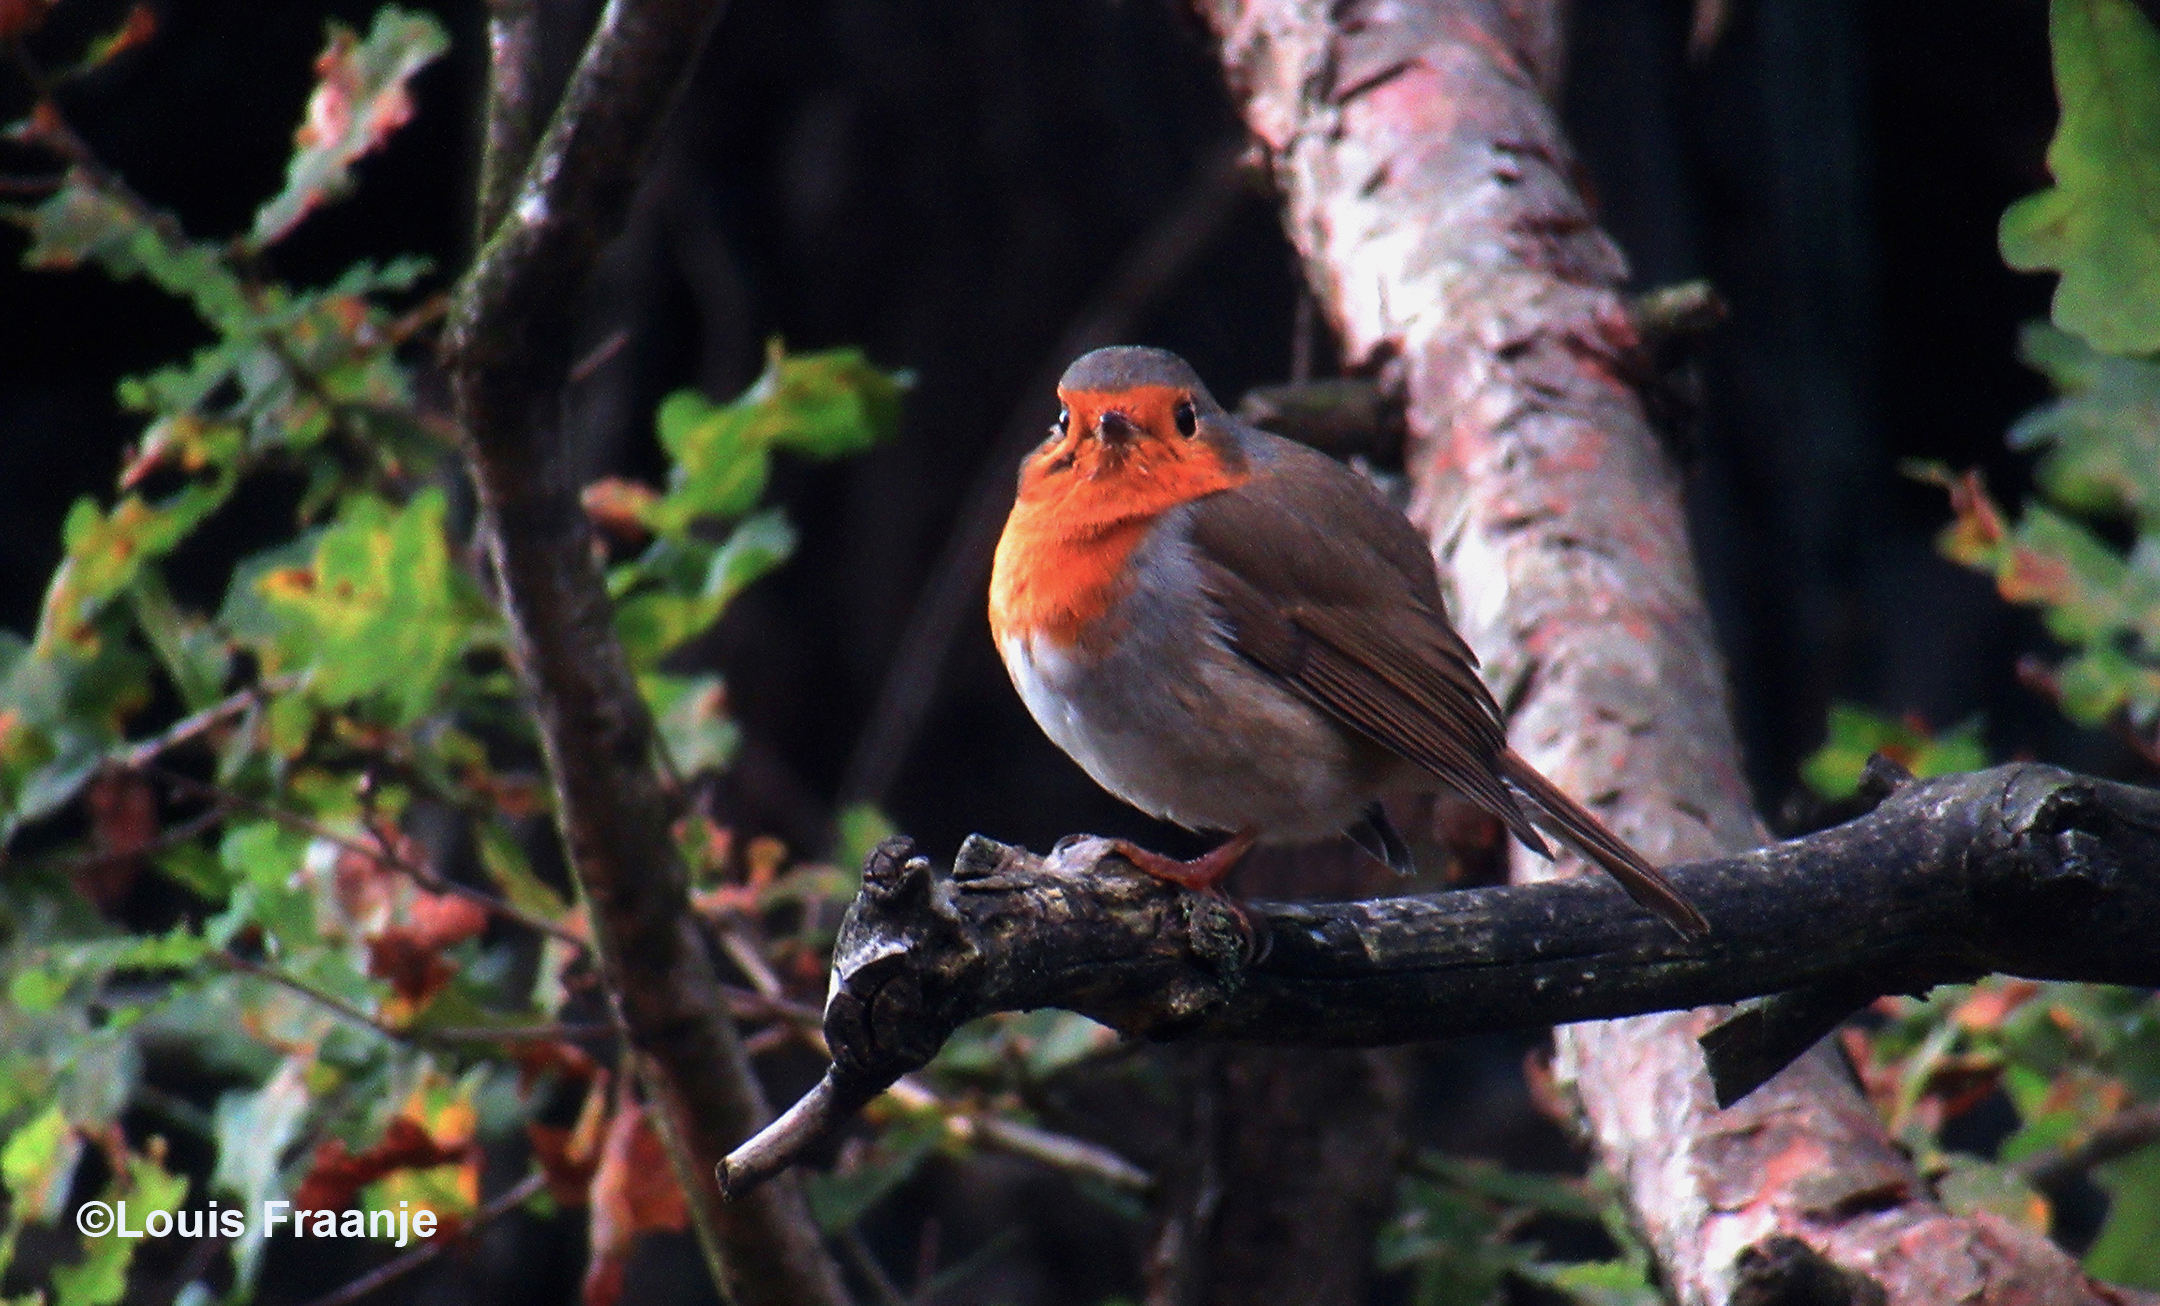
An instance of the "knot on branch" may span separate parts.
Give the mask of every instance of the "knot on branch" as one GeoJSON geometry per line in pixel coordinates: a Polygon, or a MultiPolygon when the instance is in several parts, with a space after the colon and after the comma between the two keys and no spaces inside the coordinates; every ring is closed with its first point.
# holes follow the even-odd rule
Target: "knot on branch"
{"type": "Polygon", "coordinates": [[[1841,1267],[1797,1237],[1776,1235],[1743,1249],[1738,1256],[1731,1306],[1882,1306],[1888,1299],[1883,1285],[1863,1273],[1841,1267]]]}
{"type": "Polygon", "coordinates": [[[904,836],[884,839],[871,853],[864,868],[862,890],[844,918],[836,943],[824,1028],[837,1079],[859,1083],[874,1093],[929,1061],[967,1015],[963,998],[983,957],[953,906],[954,879],[938,873],[904,836]]]}

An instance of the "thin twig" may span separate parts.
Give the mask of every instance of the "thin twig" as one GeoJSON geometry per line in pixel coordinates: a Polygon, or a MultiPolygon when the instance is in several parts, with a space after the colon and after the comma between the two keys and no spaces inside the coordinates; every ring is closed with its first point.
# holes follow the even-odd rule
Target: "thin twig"
{"type": "Polygon", "coordinates": [[[226,968],[274,983],[376,1033],[402,1042],[426,1044],[439,1043],[490,1043],[511,1044],[619,1035],[619,1029],[606,1023],[564,1023],[491,1027],[479,1026],[456,1026],[437,1029],[404,1029],[388,1024],[351,1003],[286,972],[259,963],[227,950],[211,954],[213,960],[226,968]]]}
{"type": "Polygon", "coordinates": [[[183,718],[162,732],[114,755],[113,763],[127,769],[144,769],[172,749],[198,738],[262,702],[268,696],[289,691],[301,683],[298,675],[275,677],[234,693],[219,702],[183,718]]]}
{"type": "Polygon", "coordinates": [[[851,1227],[841,1233],[836,1240],[846,1258],[868,1285],[882,1306],[910,1306],[909,1300],[877,1260],[862,1238],[858,1229],[851,1227]]]}
{"type": "Polygon", "coordinates": [[[473,887],[443,877],[433,869],[402,857],[384,840],[375,847],[338,832],[309,817],[218,785],[195,779],[160,766],[144,768],[170,784],[270,820],[407,875],[426,891],[461,897],[497,915],[584,950],[589,942],[568,928],[473,887]]]}
{"type": "Polygon", "coordinates": [[[2160,1140],[2160,1101],[2123,1107],[2097,1126],[2088,1136],[2067,1145],[2052,1147],[2024,1158],[2010,1167],[2017,1176],[2035,1187],[2044,1188],[2063,1183],[2096,1166],[2140,1150],[2160,1140]]]}
{"type": "Polygon", "coordinates": [[[1110,1149],[1078,1138],[1010,1120],[993,1112],[971,1110],[945,1098],[914,1075],[904,1076],[887,1090],[887,1095],[906,1108],[939,1113],[949,1134],[956,1139],[1034,1161],[1062,1172],[1099,1181],[1115,1189],[1143,1194],[1154,1190],[1155,1177],[1110,1149]]]}
{"type": "Polygon", "coordinates": [[[463,1242],[484,1226],[538,1194],[546,1185],[546,1174],[536,1171],[505,1192],[476,1210],[454,1234],[444,1234],[428,1240],[328,1294],[306,1306],[347,1306],[435,1259],[450,1247],[463,1242]]]}
{"type": "Polygon", "coordinates": [[[70,875],[102,869],[131,859],[152,857],[188,842],[225,819],[229,812],[221,806],[214,806],[207,811],[179,824],[162,829],[157,836],[141,845],[129,849],[98,852],[71,858],[57,859],[53,864],[56,869],[70,875]]]}

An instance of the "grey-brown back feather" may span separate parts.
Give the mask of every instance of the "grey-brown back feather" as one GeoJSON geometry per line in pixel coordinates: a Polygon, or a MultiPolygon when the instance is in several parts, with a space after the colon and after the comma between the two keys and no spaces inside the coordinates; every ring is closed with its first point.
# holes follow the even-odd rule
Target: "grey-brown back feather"
{"type": "Polygon", "coordinates": [[[1216,604],[1234,649],[1367,738],[1417,765],[1503,821],[1528,848],[1551,855],[1522,799],[1527,799],[1546,827],[1611,873],[1635,899],[1687,934],[1701,933],[1708,924],[1642,857],[1508,748],[1501,711],[1476,670],[1476,657],[1445,618],[1433,559],[1416,531],[1364,478],[1319,453],[1280,438],[1226,423],[1206,436],[1235,442],[1253,474],[1249,482],[1192,504],[1189,529],[1206,590],[1216,604]]]}

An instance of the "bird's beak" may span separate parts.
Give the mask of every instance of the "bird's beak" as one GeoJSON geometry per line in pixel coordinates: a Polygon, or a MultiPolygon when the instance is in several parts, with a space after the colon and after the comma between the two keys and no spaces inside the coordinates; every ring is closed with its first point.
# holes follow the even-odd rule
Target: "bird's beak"
{"type": "Polygon", "coordinates": [[[1139,427],[1124,413],[1114,408],[1101,413],[1097,420],[1096,431],[1097,437],[1113,447],[1122,447],[1132,442],[1139,435],[1139,427]]]}

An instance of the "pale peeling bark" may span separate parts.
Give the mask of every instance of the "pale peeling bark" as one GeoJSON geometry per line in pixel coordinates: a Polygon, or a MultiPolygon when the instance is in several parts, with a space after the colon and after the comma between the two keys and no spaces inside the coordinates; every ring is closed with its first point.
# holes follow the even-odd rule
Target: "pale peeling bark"
{"type": "MultiPolygon", "coordinates": [[[[1687,543],[1677,472],[1659,448],[1631,384],[1637,344],[1618,293],[1626,267],[1572,185],[1570,158],[1544,93],[1557,75],[1557,4],[1490,0],[1203,0],[1232,88],[1285,196],[1286,227],[1353,363],[1394,370],[1406,391],[1413,511],[1451,579],[1454,615],[1511,712],[1513,745],[1660,864],[1750,848],[1765,837],[1744,784],[1723,678],[1687,543]]],[[[1706,1010],[1565,1027],[1557,1032],[1560,1073],[1574,1088],[1601,1161],[1625,1179],[1634,1210],[1679,1300],[1707,1304],[1732,1297],[1744,1251],[1785,1234],[1876,1280],[1894,1303],[2109,1301],[2055,1246],[1989,1217],[1953,1218],[1936,1204],[1826,1046],[1732,1109],[1715,1108],[1696,1039],[1721,1013],[1706,1010]]],[[[1520,856],[1519,876],[1547,875],[1544,862],[1520,856]]]]}

